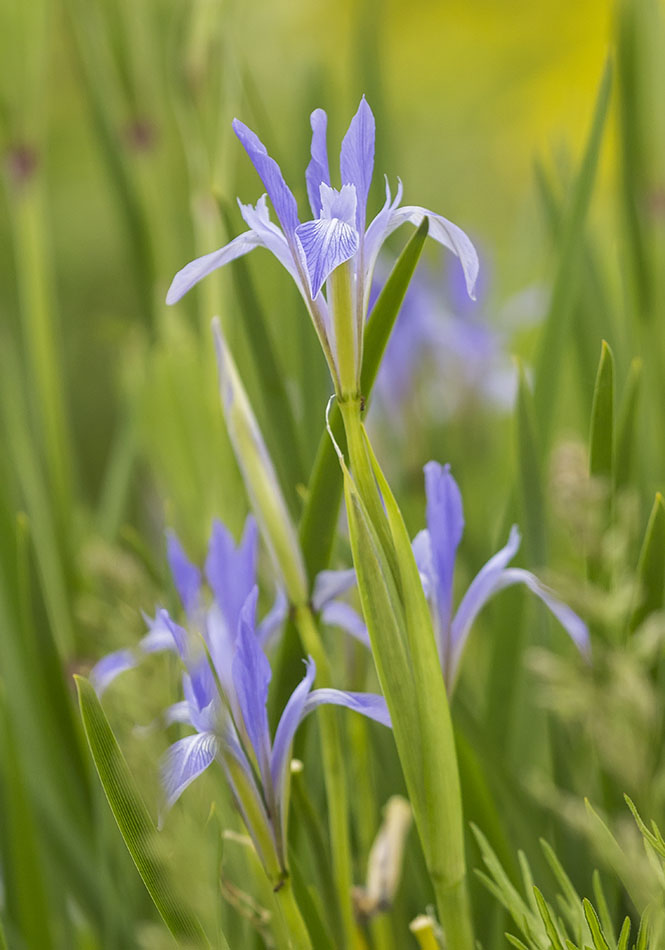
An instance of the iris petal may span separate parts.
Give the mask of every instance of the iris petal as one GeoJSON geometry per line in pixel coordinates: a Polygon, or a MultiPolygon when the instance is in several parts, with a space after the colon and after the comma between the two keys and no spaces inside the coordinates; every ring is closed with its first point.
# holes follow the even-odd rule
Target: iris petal
{"type": "Polygon", "coordinates": [[[448,465],[443,466],[432,460],[424,467],[427,504],[426,515],[429,534],[436,605],[440,620],[442,632],[449,628],[452,611],[452,598],[453,578],[457,549],[461,539],[464,527],[464,521],[461,494],[448,465]]]}
{"type": "Polygon", "coordinates": [[[355,185],[357,195],[356,225],[359,233],[364,233],[365,225],[367,200],[373,172],[375,144],[375,120],[372,112],[363,95],[357,111],[342,142],[340,158],[340,167],[342,183],[355,185]]]}
{"type": "Polygon", "coordinates": [[[269,156],[265,147],[256,134],[238,119],[234,119],[232,125],[237,136],[244,147],[257,172],[261,178],[275,210],[277,217],[288,238],[292,238],[299,221],[296,201],[291,191],[287,185],[278,164],[269,156]]]}
{"type": "Polygon", "coordinates": [[[178,741],[169,748],[162,765],[162,780],[165,792],[166,806],[170,809],[187,787],[200,775],[207,769],[214,759],[217,751],[217,741],[213,733],[203,733],[186,737],[178,741]]]}
{"type": "Polygon", "coordinates": [[[313,300],[317,297],[324,283],[334,269],[352,257],[358,249],[359,240],[357,231],[349,224],[336,218],[307,222],[299,226],[296,233],[305,255],[311,296],[313,300]]]}
{"type": "Polygon", "coordinates": [[[270,665],[260,645],[255,632],[255,614],[259,588],[254,587],[242,609],[238,629],[235,654],[233,659],[232,672],[236,695],[248,737],[255,752],[264,784],[268,784],[270,780],[270,742],[267,712],[268,689],[271,676],[270,665]]]}
{"type": "Polygon", "coordinates": [[[312,112],[310,119],[312,131],[311,152],[311,159],[306,170],[306,181],[309,200],[314,218],[318,218],[321,210],[320,183],[330,184],[330,177],[326,142],[327,128],[327,116],[324,110],[317,109],[312,112]]]}
{"type": "Polygon", "coordinates": [[[166,302],[169,305],[175,304],[202,279],[217,269],[258,247],[265,243],[258,234],[252,231],[247,231],[235,238],[222,248],[198,258],[188,263],[175,275],[167,293],[166,302]]]}

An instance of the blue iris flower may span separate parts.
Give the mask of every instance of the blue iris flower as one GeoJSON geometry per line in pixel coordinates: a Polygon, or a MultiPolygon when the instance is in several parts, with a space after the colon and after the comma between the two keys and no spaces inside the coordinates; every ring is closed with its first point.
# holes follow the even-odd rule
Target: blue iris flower
{"type": "Polygon", "coordinates": [[[352,335],[357,380],[362,360],[362,338],[374,270],[381,245],[395,229],[407,222],[419,225],[426,216],[429,220],[429,235],[457,255],[462,265],[467,291],[472,294],[478,271],[478,257],[471,241],[461,229],[440,215],[416,205],[401,206],[402,187],[400,182],[393,200],[387,180],[385,204],[367,225],[367,202],[374,168],[375,120],[364,96],[342,142],[340,157],[340,189],[332,186],[327,153],[327,114],[320,108],[311,114],[312,139],[310,161],[306,171],[306,184],[313,219],[301,223],[295,198],[279,168],[255,133],[236,118],[232,126],[267,190],[255,206],[238,203],[248,229],[219,250],[192,261],[176,274],[167,295],[167,303],[174,304],[207,274],[258,247],[268,248],[290,273],[302,295],[324,350],[337,390],[341,392],[336,333],[347,332],[352,335]],[[342,265],[347,265],[351,297],[351,327],[334,320],[332,292],[322,292],[330,276],[342,265]],[[266,197],[270,198],[278,223],[270,220],[266,197]]]}

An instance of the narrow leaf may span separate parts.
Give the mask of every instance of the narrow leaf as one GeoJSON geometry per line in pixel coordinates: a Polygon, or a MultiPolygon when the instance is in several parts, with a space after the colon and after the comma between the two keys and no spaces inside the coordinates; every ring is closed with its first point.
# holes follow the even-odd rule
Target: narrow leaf
{"type": "Polygon", "coordinates": [[[635,454],[636,417],[642,378],[642,361],[638,358],[634,358],[631,363],[620,409],[616,429],[615,472],[615,488],[617,492],[628,484],[633,470],[635,454]]]}
{"type": "Polygon", "coordinates": [[[565,950],[554,921],[552,915],[550,908],[539,889],[534,886],[534,893],[541,918],[545,927],[546,932],[551,942],[553,950],[565,950]]]}
{"type": "Polygon", "coordinates": [[[139,873],[160,915],[180,946],[210,946],[200,924],[172,890],[157,842],[158,833],[134,781],[92,685],[84,677],[75,677],[84,729],[100,780],[119,829],[139,873]]]}
{"type": "Polygon", "coordinates": [[[662,495],[657,492],[647,527],[638,563],[638,572],[641,600],[633,612],[629,626],[633,632],[649,614],[662,608],[664,600],[665,568],[665,506],[662,495]]]}
{"type": "Polygon", "coordinates": [[[537,435],[533,397],[521,363],[518,363],[518,388],[516,412],[517,446],[520,483],[521,506],[524,514],[525,540],[529,559],[537,564],[544,564],[546,560],[546,528],[545,509],[540,452],[537,435]]]}
{"type": "Polygon", "coordinates": [[[610,950],[610,947],[605,938],[601,926],[600,921],[592,905],[588,899],[584,897],[583,901],[584,915],[592,935],[596,950],[610,950]]]}
{"type": "Polygon", "coordinates": [[[591,477],[605,478],[611,486],[613,471],[614,451],[614,421],[613,417],[614,395],[614,359],[612,351],[607,342],[603,340],[596,379],[592,408],[589,459],[591,477]]]}

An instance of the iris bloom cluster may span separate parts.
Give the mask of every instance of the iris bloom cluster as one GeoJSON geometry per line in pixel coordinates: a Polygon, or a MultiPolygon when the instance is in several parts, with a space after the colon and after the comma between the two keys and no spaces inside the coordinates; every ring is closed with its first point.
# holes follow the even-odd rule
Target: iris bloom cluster
{"type": "MultiPolygon", "coordinates": [[[[453,607],[453,583],[457,550],[464,531],[464,517],[461,493],[449,467],[430,460],[425,467],[426,513],[427,528],[418,533],[413,542],[413,550],[431,612],[442,670],[449,694],[454,689],[462,655],[474,622],[489,600],[503,589],[521,583],[540,599],[566,631],[584,656],[590,648],[588,628],[582,619],[565,604],[532,573],[524,569],[509,566],[519,549],[521,538],[517,525],[512,526],[506,545],[483,566],[471,583],[455,611],[453,607]]],[[[370,647],[370,643],[365,624],[353,608],[337,598],[355,584],[355,570],[322,572],[317,579],[314,594],[314,606],[321,605],[323,621],[340,627],[370,647]]]]}
{"type": "Polygon", "coordinates": [[[390,234],[406,221],[418,225],[426,216],[429,220],[429,235],[458,256],[464,272],[468,293],[472,294],[478,270],[478,258],[472,243],[462,230],[442,216],[416,205],[400,206],[403,191],[399,182],[394,200],[387,181],[385,203],[376,216],[367,224],[367,203],[374,168],[375,124],[372,112],[364,97],[342,141],[340,157],[340,189],[332,186],[327,151],[327,114],[319,108],[311,114],[311,158],[305,174],[312,219],[301,222],[296,200],[280,169],[256,134],[236,118],[233,128],[267,190],[255,205],[238,203],[248,229],[220,249],[188,263],[175,277],[167,294],[167,303],[174,304],[207,274],[260,246],[269,249],[292,276],[309,312],[325,354],[338,396],[349,398],[357,396],[362,358],[362,340],[374,269],[380,249],[390,234]],[[278,223],[271,222],[267,198],[271,201],[278,223]]]}
{"type": "Polygon", "coordinates": [[[257,532],[254,520],[249,518],[239,546],[220,522],[214,523],[205,568],[206,579],[214,597],[207,604],[200,570],[190,562],[174,534],[169,538],[168,553],[172,576],[187,619],[187,627],[179,626],[166,610],[159,609],[137,651],[119,650],[100,661],[90,675],[99,694],[122,672],[136,665],[141,654],[167,650],[177,654],[183,666],[182,683],[184,699],[168,708],[164,718],[167,723],[180,722],[194,729],[193,733],[175,742],[168,751],[161,769],[167,809],[171,807],[189,785],[216,760],[222,767],[236,803],[270,879],[277,883],[286,872],[286,833],[291,745],[300,722],[322,703],[345,706],[390,727],[390,719],[383,696],[327,688],[312,690],[317,668],[311,658],[306,659],[305,674],[287,702],[272,740],[268,725],[267,704],[271,667],[263,647],[284,619],[286,607],[282,595],[260,624],[256,618],[258,591],[256,583],[257,532]]]}

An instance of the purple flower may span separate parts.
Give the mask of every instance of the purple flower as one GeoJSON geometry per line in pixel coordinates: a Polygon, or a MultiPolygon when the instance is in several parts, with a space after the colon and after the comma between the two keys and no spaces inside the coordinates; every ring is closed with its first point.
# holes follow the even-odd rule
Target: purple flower
{"type": "Polygon", "coordinates": [[[563,603],[529,571],[508,566],[518,550],[521,538],[517,526],[512,527],[507,544],[484,565],[471,583],[455,612],[453,608],[453,578],[457,549],[463,535],[464,521],[461,494],[448,466],[431,461],[425,467],[427,529],[420,532],[413,541],[413,549],[432,611],[440,658],[447,687],[452,692],[458,672],[461,656],[473,623],[484,606],[497,592],[515,584],[523,584],[540,598],[568,633],[582,653],[588,653],[590,646],[587,626],[568,606],[563,603]]]}
{"type": "Polygon", "coordinates": [[[173,304],[210,272],[259,246],[269,249],[291,274],[305,302],[322,345],[338,392],[348,394],[350,387],[357,386],[362,356],[362,337],[374,269],[381,246],[394,230],[407,221],[418,225],[426,215],[429,219],[429,235],[460,257],[468,293],[472,295],[479,264],[474,247],[462,230],[441,216],[419,206],[400,206],[402,191],[400,182],[394,201],[387,182],[384,206],[367,226],[367,203],[374,165],[375,121],[364,96],[342,142],[340,158],[341,189],[331,185],[326,139],[327,115],[321,108],[311,114],[312,137],[311,158],[305,177],[313,219],[301,223],[296,202],[278,167],[256,135],[237,118],[232,126],[263,182],[279,223],[271,222],[265,193],[255,206],[238,204],[249,229],[219,250],[191,262],[176,274],[167,295],[167,303],[173,304]],[[344,264],[344,276],[337,287],[332,278],[344,264]],[[327,283],[326,296],[321,291],[327,283]]]}
{"type": "MultiPolygon", "coordinates": [[[[214,526],[206,564],[206,576],[215,596],[211,607],[204,605],[201,573],[187,558],[174,535],[170,535],[168,553],[174,580],[187,617],[187,628],[178,625],[165,610],[159,610],[140,646],[144,653],[166,648],[178,655],[183,666],[182,683],[184,699],[169,707],[164,719],[189,725],[194,732],[172,744],[161,765],[166,807],[170,808],[189,785],[215,761],[221,765],[237,805],[268,875],[276,883],[286,870],[286,831],[291,748],[296,730],[304,718],[320,704],[343,705],[390,727],[390,718],[383,697],[373,694],[346,692],[335,689],[312,689],[316,671],[312,658],[306,661],[305,675],[288,700],[272,739],[268,726],[267,703],[271,669],[264,650],[265,640],[284,617],[285,606],[281,601],[257,627],[256,620],[258,589],[254,583],[256,555],[256,527],[249,518],[242,541],[238,547],[219,521],[214,526]]],[[[99,662],[90,677],[100,693],[119,673],[137,664],[138,653],[122,650],[99,662]]]]}

